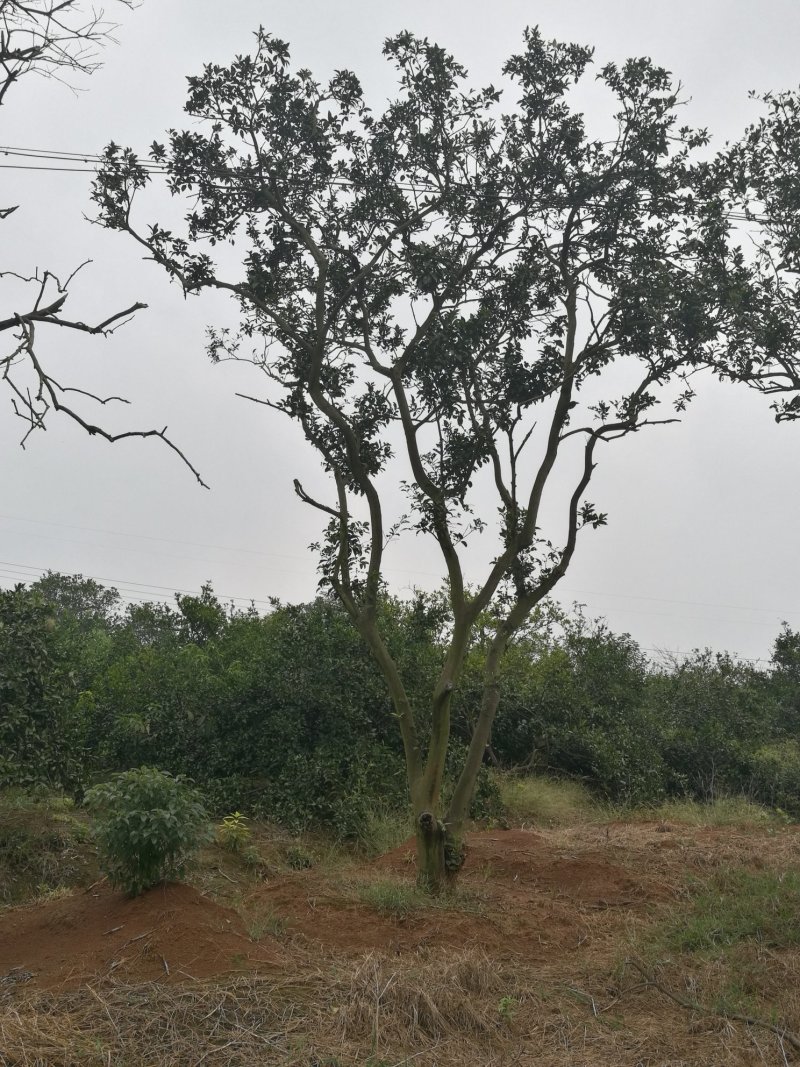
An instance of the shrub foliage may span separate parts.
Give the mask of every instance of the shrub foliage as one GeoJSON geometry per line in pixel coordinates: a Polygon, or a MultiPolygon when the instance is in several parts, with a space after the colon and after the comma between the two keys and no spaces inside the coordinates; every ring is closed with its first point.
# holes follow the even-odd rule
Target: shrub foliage
{"type": "Polygon", "coordinates": [[[193,852],[209,837],[208,818],[199,793],[184,780],[152,767],[141,767],[115,775],[109,782],[95,786],[86,795],[87,804],[96,811],[96,837],[99,848],[101,867],[111,883],[134,896],[164,881],[181,876],[193,852]]]}
{"type": "MultiPolygon", "coordinates": [[[[195,781],[211,811],[220,818],[233,811],[271,819],[291,829],[323,828],[345,838],[363,838],[374,810],[406,813],[406,784],[396,727],[383,681],[342,609],[326,597],[301,605],[274,604],[267,615],[223,609],[208,586],[198,598],[181,597],[175,607],[139,604],[121,613],[91,585],[50,575],[44,589],[20,589],[0,595],[0,778],[30,788],[41,782],[79,792],[80,782],[148,764],[195,781]]],[[[509,648],[501,680],[503,701],[486,759],[487,765],[572,779],[614,802],[644,803],[677,796],[708,800],[739,793],[795,816],[800,814],[800,756],[798,748],[800,636],[786,627],[777,635],[772,664],[760,670],[725,655],[698,652],[674,664],[652,665],[630,636],[614,634],[603,624],[552,606],[543,608],[509,648]]],[[[382,606],[394,653],[424,695],[441,662],[449,619],[441,597],[420,594],[408,603],[386,597],[382,606]]],[[[480,629],[470,649],[453,705],[454,737],[450,782],[472,735],[486,650],[480,629]]],[[[497,814],[500,800],[489,776],[482,776],[472,814],[480,818],[497,814]]]]}

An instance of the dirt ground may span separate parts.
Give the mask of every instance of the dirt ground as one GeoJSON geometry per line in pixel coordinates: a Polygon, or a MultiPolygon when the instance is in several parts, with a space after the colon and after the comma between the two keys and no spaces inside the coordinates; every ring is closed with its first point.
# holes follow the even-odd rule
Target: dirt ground
{"type": "Polygon", "coordinates": [[[132,901],[101,884],[0,913],[0,1065],[302,1064],[311,1067],[477,1064],[525,1064],[600,1067],[698,1067],[789,1063],[800,1056],[791,1039],[799,1029],[800,953],[754,951],[747,969],[758,968],[777,999],[770,1016],[751,1022],[711,1011],[719,977],[714,961],[659,960],[657,974],[638,962],[642,933],[685,900],[687,882],[723,866],[797,868],[800,857],[799,828],[709,829],[641,822],[536,830],[485,830],[468,836],[468,858],[456,893],[451,900],[380,909],[364,887],[402,888],[413,881],[413,850],[409,843],[378,859],[332,870],[327,864],[250,880],[230,865],[210,890],[169,884],[132,901]]]}

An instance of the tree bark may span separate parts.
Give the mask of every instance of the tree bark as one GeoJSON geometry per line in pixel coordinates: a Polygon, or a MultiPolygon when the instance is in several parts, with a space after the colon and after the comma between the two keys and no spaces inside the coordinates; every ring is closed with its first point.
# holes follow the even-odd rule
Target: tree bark
{"type": "Polygon", "coordinates": [[[417,853],[417,883],[420,888],[432,894],[438,894],[446,887],[448,876],[445,861],[445,828],[432,811],[426,810],[415,816],[417,853]]]}

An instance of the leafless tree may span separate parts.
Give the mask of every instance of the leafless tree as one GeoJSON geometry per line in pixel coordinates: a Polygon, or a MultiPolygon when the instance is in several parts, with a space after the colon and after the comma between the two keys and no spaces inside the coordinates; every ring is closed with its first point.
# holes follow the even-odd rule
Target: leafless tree
{"type": "MultiPolygon", "coordinates": [[[[112,40],[116,25],[106,19],[103,10],[84,11],[77,0],[0,0],[0,105],[13,84],[24,75],[32,73],[47,77],[54,77],[68,82],[73,74],[90,74],[100,66],[100,53],[104,44],[112,40]]],[[[129,8],[135,7],[133,0],[115,0],[129,8]]]]}
{"type": "MultiPolygon", "coordinates": [[[[158,437],[179,455],[202,485],[202,477],[179,448],[166,436],[166,429],[131,430],[114,433],[96,424],[74,407],[71,398],[83,397],[102,405],[114,402],[127,403],[121,396],[103,396],[61,383],[48,369],[36,349],[40,329],[56,328],[106,337],[147,306],[138,301],[92,325],[64,313],[71,283],[85,262],[63,280],[49,269],[26,274],[11,270],[0,271],[2,303],[15,309],[0,319],[0,333],[11,336],[11,344],[0,349],[0,381],[10,390],[13,412],[25,422],[22,446],[34,430],[43,429],[49,412],[61,412],[92,435],[98,435],[111,442],[131,437],[158,437]]],[[[4,104],[10,89],[24,76],[33,74],[57,79],[71,86],[73,75],[91,75],[100,65],[102,47],[112,41],[116,25],[106,18],[103,9],[85,9],[79,0],[0,0],[0,105],[4,104]]],[[[5,220],[18,209],[17,205],[0,208],[0,222],[5,220]]],[[[114,0],[128,9],[137,6],[134,0],[114,0]]]]}

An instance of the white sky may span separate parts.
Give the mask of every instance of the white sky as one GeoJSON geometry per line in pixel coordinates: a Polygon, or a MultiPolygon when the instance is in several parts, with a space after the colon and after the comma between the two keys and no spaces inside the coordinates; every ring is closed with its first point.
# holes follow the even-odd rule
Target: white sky
{"type": "MultiPolygon", "coordinates": [[[[0,205],[19,203],[21,208],[2,225],[2,268],[27,273],[44,266],[66,275],[85,258],[95,261],[76,280],[66,311],[90,322],[141,299],[150,307],[109,341],[40,332],[39,355],[64,382],[131,398],[130,409],[96,412],[114,427],[143,428],[166,426],[212,487],[203,491],[172,454],[152,441],[106,445],[56,417],[20,451],[23,427],[0,392],[0,584],[29,579],[46,568],[108,579],[133,601],[193,589],[209,578],[219,594],[266,602],[270,595],[297,602],[315,594],[315,558],[304,547],[318,535],[318,519],[293,495],[292,478],[321,485],[315,459],[288,421],[233,396],[260,385],[252,368],[208,365],[203,349],[205,325],[232,322],[233,308],[216,294],[185,301],[155,266],[144,263],[132,241],[88,225],[90,175],[0,169],[0,205]]],[[[796,87],[800,81],[800,5],[794,0],[653,0],[566,0],[537,2],[454,0],[351,0],[330,4],[318,0],[146,0],[135,13],[120,11],[119,43],[77,96],[56,83],[30,78],[12,89],[0,113],[2,145],[97,152],[111,139],[143,151],[170,126],[184,126],[185,76],[249,50],[258,23],[290,42],[294,61],[322,79],[334,69],[355,69],[376,109],[393,93],[393,72],[381,55],[382,39],[405,28],[435,39],[468,66],[476,84],[497,83],[502,62],[519,47],[525,24],[539,24],[545,36],[595,45],[597,64],[645,53],[677,74],[690,98],[686,121],[710,128],[716,145],[737,136],[758,111],[746,92],[796,87]]],[[[765,398],[709,383],[680,426],[661,427],[608,450],[588,496],[610,516],[607,529],[585,532],[558,599],[579,601],[648,648],[685,652],[700,645],[765,658],[783,619],[800,629],[800,447],[800,425],[775,426],[765,398]]],[[[437,586],[442,571],[434,548],[412,539],[397,549],[387,576],[396,590],[437,586]]],[[[0,318],[11,310],[5,287],[0,294],[0,318]]],[[[587,112],[604,103],[587,93],[587,112]]]]}

